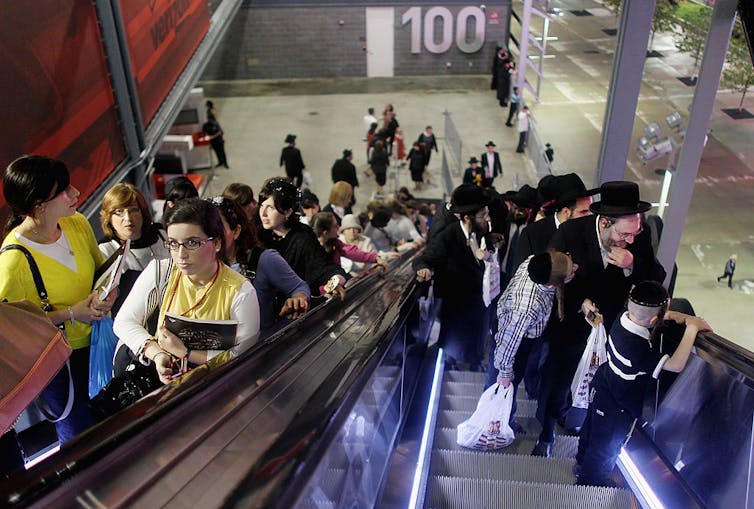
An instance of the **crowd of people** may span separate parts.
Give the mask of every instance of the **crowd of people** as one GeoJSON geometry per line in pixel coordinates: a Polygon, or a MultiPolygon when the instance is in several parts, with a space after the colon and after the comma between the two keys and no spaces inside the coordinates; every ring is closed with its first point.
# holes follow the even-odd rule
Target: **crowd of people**
{"type": "MultiPolygon", "coordinates": [[[[455,189],[447,207],[438,211],[430,228],[427,246],[414,262],[417,282],[433,281],[434,295],[439,300],[441,325],[438,342],[444,351],[446,368],[488,372],[485,388],[497,383],[515,390],[523,380],[529,398],[537,400],[537,418],[543,427],[531,455],[550,457],[557,424],[580,437],[575,473],[579,484],[613,486],[611,474],[621,447],[640,413],[648,382],[663,370],[679,372],[685,364],[697,333],[712,330],[703,319],[668,310],[669,297],[662,286],[666,273],[655,257],[644,215],[651,205],[640,198],[637,184],[628,181],[606,182],[598,189],[588,189],[576,173],[542,178],[536,189],[526,185],[515,192],[497,193],[491,183],[496,171],[477,169],[478,159],[471,158],[473,177],[455,189]],[[594,374],[591,403],[587,409],[571,407],[571,387],[592,329],[602,323],[609,334],[608,359],[594,374]],[[652,329],[668,320],[685,326],[685,335],[676,351],[666,356],[652,339],[652,329]],[[592,202],[598,192],[601,201],[592,202]]],[[[508,422],[515,433],[527,433],[515,419],[515,402],[508,422]]],[[[490,141],[487,168],[493,165],[494,144],[490,141]]]]}
{"type": "MultiPolygon", "coordinates": [[[[159,223],[144,195],[130,183],[118,183],[105,193],[100,212],[100,223],[105,236],[99,244],[88,220],[76,210],[80,192],[72,185],[65,162],[43,156],[24,156],[10,163],[3,177],[3,192],[13,214],[6,228],[3,246],[20,245],[37,264],[48,294],[40,296],[26,255],[16,248],[4,251],[0,257],[0,299],[12,301],[28,300],[45,307],[49,320],[62,328],[73,351],[68,364],[45,389],[42,397],[60,419],[55,423],[61,445],[91,426],[100,418],[92,411],[88,389],[92,323],[110,315],[117,340],[112,371],[116,379],[135,369],[147,371],[157,387],[218,355],[224,350],[191,348],[166,326],[166,314],[201,321],[234,321],[237,325],[231,356],[250,347],[263,335],[306,313],[317,299],[346,298],[347,281],[378,265],[386,268],[402,251],[423,245],[434,211],[428,204],[417,202],[405,188],[396,199],[366,203],[361,213],[354,213],[353,187],[359,184],[347,150],[333,169],[334,182],[326,205],[320,209],[318,196],[301,190],[303,162],[292,134],[280,160],[288,176],[267,179],[256,193],[245,183],[230,183],[221,195],[202,200],[190,179],[178,175],[167,182],[159,223]],[[95,275],[118,257],[127,242],[130,246],[117,290],[105,297],[94,287],[95,275]],[[73,407],[64,412],[70,398],[69,383],[73,388],[73,407]]],[[[2,461],[3,472],[23,466],[2,461]]],[[[22,457],[11,453],[3,458],[22,457]]]]}

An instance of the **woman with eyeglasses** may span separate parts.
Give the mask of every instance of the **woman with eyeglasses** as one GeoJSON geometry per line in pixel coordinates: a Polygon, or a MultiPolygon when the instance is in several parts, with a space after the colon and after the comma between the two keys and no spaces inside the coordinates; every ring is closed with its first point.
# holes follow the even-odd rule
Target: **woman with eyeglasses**
{"type": "MultiPolygon", "coordinates": [[[[109,311],[118,292],[113,292],[106,301],[100,301],[92,286],[95,270],[104,262],[91,227],[86,218],[75,210],[80,193],[70,182],[69,170],[62,161],[39,155],[27,155],[17,159],[8,166],[3,177],[3,194],[13,213],[7,225],[3,247],[13,244],[22,246],[28,250],[37,265],[49,298],[47,315],[54,324],[64,327],[67,339],[73,350],[70,360],[70,371],[64,367],[42,393],[53,414],[61,416],[69,400],[69,383],[73,381],[73,405],[68,416],[55,423],[59,441],[63,443],[94,424],[95,420],[89,411],[88,380],[91,322],[101,319],[109,311]]],[[[27,299],[43,306],[27,259],[21,251],[13,249],[0,254],[0,298],[12,301],[27,299]]]]}
{"type": "Polygon", "coordinates": [[[162,264],[161,280],[155,280],[156,271],[148,266],[137,280],[115,320],[114,329],[120,343],[127,345],[143,364],[153,363],[160,380],[165,384],[178,373],[179,365],[199,365],[219,354],[220,350],[191,350],[163,325],[166,312],[193,319],[204,320],[236,320],[238,324],[235,341],[236,351],[252,345],[258,339],[260,324],[259,308],[255,290],[249,281],[225,264],[224,231],[221,215],[217,207],[210,202],[197,198],[190,198],[177,203],[166,219],[167,237],[166,246],[170,251],[171,259],[149,262],[162,264]],[[155,305],[160,305],[157,334],[151,335],[143,325],[155,305]]]}
{"type": "Polygon", "coordinates": [[[224,230],[224,246],[229,266],[251,281],[257,293],[259,303],[262,331],[269,330],[281,317],[288,316],[295,318],[304,314],[308,309],[310,294],[309,286],[296,274],[276,250],[264,248],[259,241],[256,228],[247,217],[239,204],[223,196],[210,199],[220,209],[224,230]]]}
{"type": "Polygon", "coordinates": [[[266,180],[259,194],[259,219],[261,223],[260,238],[266,247],[276,249],[299,277],[308,283],[313,294],[331,295],[337,293],[342,299],[345,295],[344,285],[346,280],[345,273],[341,267],[328,257],[311,228],[301,223],[299,219],[301,200],[301,192],[289,179],[279,177],[266,180]]]}
{"type": "Polygon", "coordinates": [[[119,183],[107,191],[103,199],[100,215],[102,229],[109,240],[99,245],[100,250],[106,259],[111,257],[127,240],[131,241],[129,254],[125,261],[124,271],[119,284],[119,295],[114,304],[112,312],[116,315],[138,276],[152,260],[160,260],[169,258],[169,252],[165,245],[166,235],[160,224],[153,223],[150,209],[146,199],[136,187],[128,183],[119,183]]]}

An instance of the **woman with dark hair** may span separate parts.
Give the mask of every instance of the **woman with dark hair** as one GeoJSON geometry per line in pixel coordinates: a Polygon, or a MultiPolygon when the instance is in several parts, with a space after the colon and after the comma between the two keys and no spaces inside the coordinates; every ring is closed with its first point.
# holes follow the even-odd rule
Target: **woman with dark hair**
{"type": "Polygon", "coordinates": [[[234,320],[238,322],[235,343],[237,350],[252,345],[258,337],[260,324],[258,303],[255,290],[249,281],[225,264],[224,231],[221,215],[216,206],[205,200],[193,198],[178,202],[167,218],[167,239],[165,243],[171,254],[171,259],[149,262],[162,265],[160,272],[148,266],[138,279],[115,320],[114,329],[120,344],[125,344],[143,364],[154,363],[158,376],[166,384],[174,374],[179,360],[181,365],[199,365],[219,354],[221,350],[191,350],[164,326],[164,317],[167,312],[193,319],[206,320],[234,320]],[[153,335],[144,327],[144,323],[156,306],[160,307],[157,333],[153,335]],[[158,272],[161,276],[160,281],[154,278],[158,272]]]}
{"type": "Polygon", "coordinates": [[[166,217],[170,210],[180,201],[185,199],[198,197],[199,195],[198,191],[192,181],[186,177],[182,176],[177,176],[169,180],[165,186],[165,201],[161,218],[162,223],[166,222],[166,217]]]}
{"type": "MultiPolygon", "coordinates": [[[[96,292],[92,292],[92,284],[95,271],[103,262],[92,228],[84,216],[76,212],[76,206],[80,193],[70,182],[68,170],[64,162],[43,156],[31,155],[14,160],[7,168],[3,180],[3,193],[13,215],[7,225],[3,246],[19,245],[28,250],[37,265],[49,298],[48,318],[55,324],[64,327],[67,339],[73,350],[70,360],[70,375],[67,367],[61,370],[43,392],[43,396],[53,413],[61,416],[69,400],[69,383],[73,381],[73,405],[68,416],[55,423],[61,444],[96,423],[89,410],[88,381],[91,322],[101,319],[110,309],[117,293],[113,291],[106,301],[100,301],[96,292]]],[[[29,263],[24,254],[15,248],[0,255],[0,298],[12,301],[27,299],[41,306],[42,302],[33,279],[29,263]]]]}
{"type": "Polygon", "coordinates": [[[301,279],[296,274],[276,250],[264,248],[258,240],[256,228],[247,218],[238,204],[220,195],[211,199],[221,213],[224,229],[224,246],[229,266],[251,281],[257,293],[259,303],[262,331],[266,330],[274,325],[278,317],[288,316],[297,317],[307,312],[310,295],[309,286],[301,279]]]}
{"type": "Polygon", "coordinates": [[[113,306],[113,316],[117,313],[139,274],[144,270],[151,260],[167,259],[170,253],[165,246],[166,234],[159,224],[153,223],[150,208],[144,196],[136,187],[128,183],[120,183],[108,190],[103,199],[100,215],[102,229],[110,240],[99,245],[100,250],[106,259],[119,250],[126,240],[130,240],[130,250],[125,262],[125,269],[119,284],[119,294],[113,306]]]}
{"type": "Polygon", "coordinates": [[[299,221],[299,211],[301,200],[301,192],[289,179],[279,177],[266,180],[259,194],[260,200],[259,216],[262,227],[260,237],[265,247],[276,249],[298,276],[309,284],[312,294],[330,294],[337,293],[343,298],[345,294],[343,286],[346,280],[345,273],[342,268],[331,260],[323,250],[311,228],[299,221]]]}
{"type": "Polygon", "coordinates": [[[388,153],[382,140],[378,140],[375,144],[369,163],[371,165],[371,169],[374,173],[377,186],[377,193],[382,194],[384,186],[386,182],[387,169],[390,163],[388,153]]]}

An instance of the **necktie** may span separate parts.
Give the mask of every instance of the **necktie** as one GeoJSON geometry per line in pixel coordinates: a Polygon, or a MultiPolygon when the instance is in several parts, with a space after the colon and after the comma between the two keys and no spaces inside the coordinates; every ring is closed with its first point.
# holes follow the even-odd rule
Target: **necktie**
{"type": "Polygon", "coordinates": [[[520,226],[517,225],[515,229],[513,234],[510,239],[508,252],[506,262],[505,268],[505,272],[508,276],[512,276],[513,262],[515,255],[520,230],[520,226]]]}

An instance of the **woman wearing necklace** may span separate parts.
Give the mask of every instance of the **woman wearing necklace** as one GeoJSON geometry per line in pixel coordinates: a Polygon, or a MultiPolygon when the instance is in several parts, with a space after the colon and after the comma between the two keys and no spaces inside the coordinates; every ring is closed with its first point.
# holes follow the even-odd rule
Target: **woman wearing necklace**
{"type": "Polygon", "coordinates": [[[260,324],[259,307],[255,290],[249,281],[226,265],[223,238],[224,230],[220,213],[214,204],[198,198],[190,198],[177,203],[166,219],[167,235],[166,246],[170,251],[171,259],[151,262],[138,278],[115,320],[114,330],[119,339],[119,346],[125,343],[143,364],[154,363],[158,376],[166,384],[176,372],[176,363],[199,365],[222,352],[218,350],[191,350],[176,336],[167,330],[163,324],[166,312],[198,320],[234,320],[238,322],[235,341],[236,348],[251,346],[258,339],[260,324]],[[155,306],[152,289],[156,289],[160,299],[158,327],[155,335],[150,334],[143,325],[155,306]],[[158,281],[153,264],[161,264],[163,277],[158,281]]]}
{"type": "MultiPolygon", "coordinates": [[[[40,271],[52,310],[46,314],[55,325],[64,326],[67,339],[73,350],[70,360],[70,376],[73,380],[74,392],[73,406],[68,416],[55,424],[61,444],[96,423],[88,408],[88,380],[91,322],[100,319],[110,310],[117,292],[112,292],[107,301],[100,301],[92,288],[93,275],[103,260],[90,225],[84,216],[76,212],[76,205],[80,192],[72,186],[66,165],[61,161],[42,156],[30,155],[15,160],[7,167],[3,180],[3,192],[13,214],[7,225],[3,245],[20,244],[30,252],[40,271]]],[[[11,250],[0,255],[0,298],[15,301],[26,299],[41,305],[41,300],[34,282],[29,264],[23,253],[17,250],[11,250]]],[[[67,368],[63,368],[43,392],[43,396],[53,413],[60,416],[69,399],[69,376],[67,368]]]]}
{"type": "Polygon", "coordinates": [[[261,223],[260,237],[265,247],[276,249],[298,276],[309,284],[312,294],[332,295],[336,293],[343,299],[345,295],[344,285],[346,280],[345,273],[341,267],[328,257],[311,228],[299,221],[299,213],[301,202],[301,192],[289,179],[276,177],[266,181],[259,193],[259,219],[261,223]]]}
{"type": "Polygon", "coordinates": [[[106,259],[118,251],[126,240],[131,240],[129,255],[126,257],[124,270],[119,286],[120,293],[113,306],[112,313],[116,315],[138,276],[152,260],[160,260],[169,258],[169,252],[164,243],[167,237],[159,224],[152,222],[152,215],[145,197],[136,187],[128,183],[120,183],[108,190],[104,197],[100,214],[102,229],[110,240],[99,245],[100,250],[106,259]]]}
{"type": "Polygon", "coordinates": [[[302,315],[307,311],[310,295],[309,287],[290,267],[275,249],[265,249],[258,240],[256,228],[252,224],[239,204],[224,196],[218,196],[210,199],[219,209],[223,221],[225,250],[229,266],[250,280],[256,290],[260,309],[262,331],[270,331],[280,317],[288,316],[295,318],[302,315]]]}

